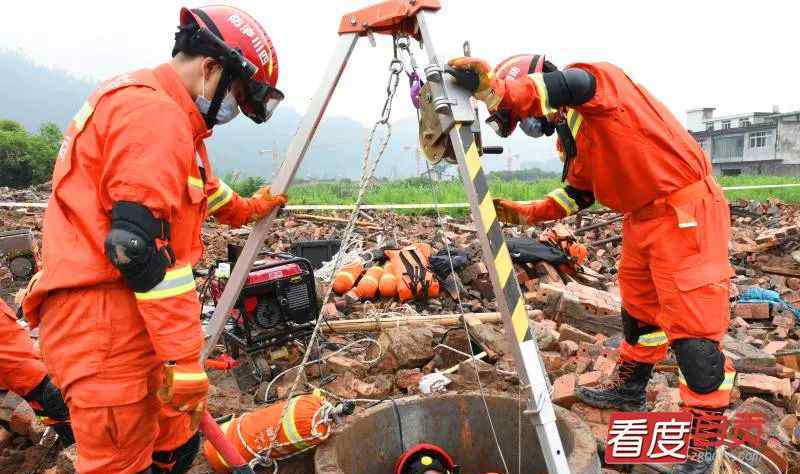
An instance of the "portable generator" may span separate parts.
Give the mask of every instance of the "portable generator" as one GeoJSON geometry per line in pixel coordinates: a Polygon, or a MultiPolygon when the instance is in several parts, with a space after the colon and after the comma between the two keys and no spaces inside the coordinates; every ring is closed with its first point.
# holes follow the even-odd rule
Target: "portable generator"
{"type": "MultiPolygon", "coordinates": [[[[226,345],[233,357],[238,357],[241,350],[249,354],[281,346],[295,339],[300,339],[311,333],[319,311],[312,265],[308,260],[287,254],[265,252],[259,255],[250,272],[234,307],[233,316],[224,333],[226,345]]],[[[234,265],[241,247],[229,245],[229,265],[234,265]]]]}

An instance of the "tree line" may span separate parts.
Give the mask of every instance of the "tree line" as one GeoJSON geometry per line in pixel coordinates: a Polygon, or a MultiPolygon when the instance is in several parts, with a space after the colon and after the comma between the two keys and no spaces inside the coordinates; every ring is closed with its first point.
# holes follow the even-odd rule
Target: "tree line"
{"type": "Polygon", "coordinates": [[[12,120],[0,119],[0,186],[6,186],[14,188],[22,188],[46,182],[51,179],[54,161],[59,149],[62,138],[62,132],[55,123],[47,122],[42,125],[37,133],[30,133],[20,124],[12,120]]]}

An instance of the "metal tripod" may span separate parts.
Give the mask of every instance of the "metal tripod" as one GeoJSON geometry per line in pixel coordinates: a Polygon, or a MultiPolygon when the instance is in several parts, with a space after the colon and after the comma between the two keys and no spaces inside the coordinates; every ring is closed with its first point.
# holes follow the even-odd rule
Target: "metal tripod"
{"type": "MultiPolygon", "coordinates": [[[[359,38],[367,36],[372,41],[374,33],[411,33],[422,41],[430,62],[425,71],[442,131],[446,136],[465,186],[472,214],[478,225],[478,235],[490,275],[499,311],[503,319],[505,334],[512,351],[521,385],[529,394],[525,412],[533,422],[549,474],[565,474],[570,472],[563,446],[556,425],[556,417],[550,397],[550,384],[535,341],[508,249],[498,221],[480,160],[481,149],[473,132],[478,126],[468,92],[457,86],[451,77],[444,74],[443,65],[436,56],[427,17],[440,8],[438,0],[391,0],[344,16],[341,23],[339,43],[324,75],[321,84],[288,149],[286,158],[272,185],[274,193],[284,193],[291,182],[309,146],[331,97],[359,38]]],[[[208,326],[208,337],[201,358],[206,359],[217,343],[264,239],[277,213],[273,213],[257,223],[246,242],[208,326]]]]}

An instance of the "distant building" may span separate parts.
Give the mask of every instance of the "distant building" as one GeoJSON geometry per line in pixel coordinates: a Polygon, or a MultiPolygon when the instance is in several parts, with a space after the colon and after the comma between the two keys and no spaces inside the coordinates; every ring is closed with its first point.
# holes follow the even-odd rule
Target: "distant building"
{"type": "Polygon", "coordinates": [[[715,174],[733,176],[743,174],[770,175],[800,175],[800,111],[781,113],[775,106],[772,112],[756,112],[720,117],[714,117],[715,108],[699,108],[687,112],[687,126],[689,130],[711,159],[715,174]]]}

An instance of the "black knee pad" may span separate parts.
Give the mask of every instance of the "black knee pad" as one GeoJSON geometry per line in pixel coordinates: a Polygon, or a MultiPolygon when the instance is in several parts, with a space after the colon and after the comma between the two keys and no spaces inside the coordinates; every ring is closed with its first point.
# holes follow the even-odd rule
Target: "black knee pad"
{"type": "Polygon", "coordinates": [[[167,470],[153,466],[152,471],[155,474],[184,474],[190,469],[195,458],[199,451],[201,440],[200,433],[196,432],[187,442],[174,450],[170,451],[159,451],[153,453],[153,459],[155,463],[164,464],[172,464],[171,469],[167,470]]]}
{"type": "Polygon", "coordinates": [[[621,311],[621,315],[623,331],[625,341],[632,345],[636,345],[640,336],[658,330],[657,326],[652,326],[648,325],[640,327],[638,320],[633,317],[623,308],[621,311]]]}
{"type": "Polygon", "coordinates": [[[716,391],[723,382],[725,377],[725,357],[720,350],[716,342],[706,339],[694,338],[690,339],[680,339],[672,342],[672,348],[675,353],[679,367],[689,389],[700,394],[706,394],[716,391]]]}

